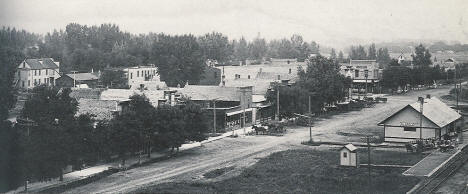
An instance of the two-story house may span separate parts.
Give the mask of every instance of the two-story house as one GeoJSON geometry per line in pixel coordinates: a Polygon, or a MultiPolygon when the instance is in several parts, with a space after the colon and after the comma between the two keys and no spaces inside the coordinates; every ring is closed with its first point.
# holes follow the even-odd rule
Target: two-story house
{"type": "Polygon", "coordinates": [[[60,77],[59,72],[59,66],[60,66],[59,62],[55,61],[51,58],[42,58],[40,59],[27,59],[22,62],[18,65],[16,74],[15,75],[15,86],[21,88],[26,89],[30,89],[36,86],[41,85],[55,86],[55,80],[60,77]]]}
{"type": "Polygon", "coordinates": [[[375,92],[379,85],[380,80],[382,76],[382,71],[379,67],[379,64],[374,60],[350,60],[350,63],[340,63],[340,73],[345,76],[353,80],[353,89],[363,92],[365,91],[365,88],[367,88],[367,92],[375,92]]]}

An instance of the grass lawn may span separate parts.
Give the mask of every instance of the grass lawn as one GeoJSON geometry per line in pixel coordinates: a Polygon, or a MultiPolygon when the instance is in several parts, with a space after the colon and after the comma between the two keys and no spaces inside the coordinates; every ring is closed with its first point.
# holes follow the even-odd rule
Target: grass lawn
{"type": "MultiPolygon", "coordinates": [[[[254,165],[246,169],[238,176],[220,181],[216,182],[195,181],[174,183],[167,183],[140,189],[138,192],[177,193],[363,193],[367,191],[368,183],[367,168],[363,168],[343,167],[339,166],[339,156],[337,150],[322,151],[314,150],[287,150],[289,151],[278,152],[262,159],[254,165]]],[[[405,176],[401,175],[404,169],[387,169],[385,170],[373,169],[371,173],[372,179],[372,193],[404,193],[410,189],[419,182],[418,178],[405,176]]],[[[415,163],[417,159],[409,154],[403,153],[394,154],[390,152],[377,151],[373,154],[376,158],[376,162],[389,163],[395,160],[395,164],[402,164],[407,165],[415,163]],[[411,157],[405,161],[402,157],[411,157]]],[[[217,169],[215,174],[219,173],[217,169]]]]}

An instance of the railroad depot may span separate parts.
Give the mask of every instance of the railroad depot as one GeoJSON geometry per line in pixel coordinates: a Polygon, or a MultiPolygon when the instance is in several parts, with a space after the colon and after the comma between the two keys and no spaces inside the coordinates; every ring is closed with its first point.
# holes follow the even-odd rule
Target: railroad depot
{"type": "Polygon", "coordinates": [[[383,126],[384,134],[384,138],[386,142],[401,142],[401,143],[414,141],[420,139],[432,139],[436,140],[443,139],[449,139],[455,136],[462,127],[463,124],[461,115],[438,99],[429,95],[426,98],[420,97],[417,102],[407,105],[379,123],[378,124],[379,126],[383,126]]]}

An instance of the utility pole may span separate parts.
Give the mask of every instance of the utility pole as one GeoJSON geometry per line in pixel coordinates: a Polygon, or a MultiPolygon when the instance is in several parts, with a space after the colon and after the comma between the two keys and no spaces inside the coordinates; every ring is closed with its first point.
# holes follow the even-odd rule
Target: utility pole
{"type": "Polygon", "coordinates": [[[78,71],[71,71],[73,74],[73,87],[76,87],[76,75],[74,74],[78,71]]]}
{"type": "Polygon", "coordinates": [[[278,84],[277,91],[277,104],[276,102],[277,106],[277,111],[276,120],[279,121],[280,108],[279,103],[279,91],[280,87],[278,84]]]}
{"type": "Polygon", "coordinates": [[[459,109],[459,93],[461,92],[461,82],[459,86],[460,88],[457,88],[457,86],[458,78],[456,77],[457,73],[457,65],[455,65],[455,75],[454,80],[456,95],[456,108],[458,113],[459,109]]]}
{"type": "Polygon", "coordinates": [[[368,82],[367,84],[368,76],[368,70],[365,70],[365,93],[364,97],[366,98],[367,97],[368,89],[368,82]]]}
{"type": "Polygon", "coordinates": [[[369,141],[370,136],[366,136],[367,141],[368,153],[368,182],[369,186],[368,184],[369,193],[371,193],[371,156],[370,143],[370,139],[369,141]]]}
{"type": "Polygon", "coordinates": [[[419,97],[420,105],[420,123],[419,121],[420,127],[420,139],[422,142],[422,129],[423,131],[422,125],[423,115],[423,111],[424,97],[419,97]]]}
{"type": "Polygon", "coordinates": [[[213,128],[214,126],[213,130],[213,133],[216,134],[216,99],[213,99],[213,128]]]}
{"type": "Polygon", "coordinates": [[[311,114],[311,96],[309,93],[308,100],[308,113],[311,114]]]}

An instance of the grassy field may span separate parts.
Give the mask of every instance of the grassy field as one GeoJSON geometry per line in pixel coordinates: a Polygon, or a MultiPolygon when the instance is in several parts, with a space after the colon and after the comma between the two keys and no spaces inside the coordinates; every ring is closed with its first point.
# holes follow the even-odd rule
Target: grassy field
{"type": "MultiPolygon", "coordinates": [[[[260,160],[254,165],[246,169],[238,176],[220,181],[212,182],[205,176],[206,181],[196,181],[173,183],[168,183],[142,188],[136,192],[144,193],[148,192],[167,193],[363,193],[367,191],[368,183],[367,168],[339,167],[338,150],[321,151],[315,150],[287,150],[289,151],[278,152],[260,160]]],[[[371,189],[371,193],[404,193],[413,187],[419,180],[418,178],[405,176],[401,175],[404,169],[389,169],[385,170],[373,169],[371,173],[372,178],[371,189]]],[[[419,160],[421,156],[403,153],[396,153],[389,151],[373,151],[373,157],[376,163],[386,163],[408,165],[414,164],[419,160]]],[[[207,172],[208,177],[214,177],[225,171],[231,169],[221,169],[214,172],[207,172]]]]}

